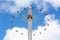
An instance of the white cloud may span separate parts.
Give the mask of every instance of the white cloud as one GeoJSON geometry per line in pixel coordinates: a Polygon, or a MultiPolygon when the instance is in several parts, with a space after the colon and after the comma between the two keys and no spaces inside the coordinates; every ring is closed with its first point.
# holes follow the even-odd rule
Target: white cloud
{"type": "Polygon", "coordinates": [[[21,7],[27,7],[31,4],[32,0],[22,0],[24,1],[20,0],[14,0],[14,1],[16,5],[16,6],[21,7]]]}
{"type": "Polygon", "coordinates": [[[23,28],[15,27],[11,29],[8,29],[6,32],[6,36],[5,34],[4,40],[27,40],[28,39],[27,36],[27,29],[23,28]],[[22,34],[23,32],[23,36],[22,34]]]}
{"type": "MultiPolygon", "coordinates": [[[[46,25],[44,26],[39,25],[38,27],[39,28],[33,31],[32,32],[32,40],[60,40],[60,20],[56,19],[55,20],[55,15],[48,15],[44,18],[46,25]],[[48,23],[49,25],[50,26],[47,25],[48,23]],[[49,17],[49,22],[48,20],[49,17]]],[[[15,27],[11,29],[9,29],[6,31],[6,35],[4,36],[4,40],[28,40],[28,33],[27,29],[23,28],[15,27]],[[22,32],[23,34],[24,35],[21,34],[22,32]],[[17,30],[19,31],[16,31],[17,30]]]]}
{"type": "Polygon", "coordinates": [[[50,3],[56,10],[59,6],[60,8],[60,0],[45,0],[46,4],[47,2],[50,3]]]}
{"type": "Polygon", "coordinates": [[[57,8],[60,7],[60,0],[34,0],[34,2],[36,5],[39,11],[42,7],[42,12],[44,12],[50,9],[47,9],[50,7],[47,5],[48,3],[52,5],[55,9],[55,10],[59,9],[57,8]]]}
{"type": "Polygon", "coordinates": [[[0,10],[3,11],[12,13],[16,13],[17,11],[21,11],[22,9],[23,8],[28,7],[32,2],[32,0],[2,0],[0,4],[0,10]]]}
{"type": "Polygon", "coordinates": [[[33,37],[33,40],[60,40],[60,29],[59,20],[54,18],[54,15],[48,15],[44,18],[47,19],[48,19],[49,16],[50,20],[51,21],[46,20],[44,20],[48,22],[46,22],[47,24],[44,26],[38,26],[38,29],[32,32],[36,34],[37,35],[33,37]],[[47,23],[48,24],[50,25],[48,27],[47,23]],[[46,29],[46,30],[45,31],[45,29],[46,29]],[[40,32],[41,32],[41,33],[40,34],[40,32]]]}
{"type": "Polygon", "coordinates": [[[48,7],[45,2],[46,1],[40,0],[34,0],[34,2],[36,5],[38,10],[40,10],[41,8],[42,12],[43,12],[47,11],[48,7]]]}
{"type": "Polygon", "coordinates": [[[59,6],[60,8],[60,0],[4,0],[0,1],[0,11],[3,11],[12,13],[16,13],[17,10],[20,11],[24,8],[27,7],[33,3],[36,4],[38,10],[42,9],[42,12],[44,12],[48,10],[48,6],[47,3],[50,3],[56,10],[59,6]]]}

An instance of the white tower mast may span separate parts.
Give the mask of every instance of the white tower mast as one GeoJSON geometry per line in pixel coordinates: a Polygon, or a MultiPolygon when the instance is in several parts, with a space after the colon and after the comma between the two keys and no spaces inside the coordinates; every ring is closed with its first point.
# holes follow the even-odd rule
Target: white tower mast
{"type": "Polygon", "coordinates": [[[28,8],[28,40],[32,40],[32,7],[30,5],[28,8]]]}

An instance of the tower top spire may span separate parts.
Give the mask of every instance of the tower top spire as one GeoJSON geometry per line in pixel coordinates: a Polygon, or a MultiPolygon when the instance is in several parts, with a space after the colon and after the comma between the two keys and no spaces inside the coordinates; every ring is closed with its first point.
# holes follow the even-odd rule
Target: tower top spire
{"type": "Polygon", "coordinates": [[[32,9],[32,6],[27,7],[30,9],[32,9]]]}
{"type": "Polygon", "coordinates": [[[29,6],[28,9],[28,17],[26,17],[30,20],[32,20],[32,6],[29,6]]]}

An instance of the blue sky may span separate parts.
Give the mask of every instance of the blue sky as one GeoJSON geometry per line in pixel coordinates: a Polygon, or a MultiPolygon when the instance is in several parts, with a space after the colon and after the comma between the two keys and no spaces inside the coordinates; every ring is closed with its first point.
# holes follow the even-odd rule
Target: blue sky
{"type": "MultiPolygon", "coordinates": [[[[18,10],[20,11],[16,14],[12,14],[9,12],[4,11],[4,8],[2,12],[0,12],[0,40],[3,40],[4,35],[5,37],[6,31],[7,29],[12,28],[15,26],[21,27],[22,28],[26,28],[27,30],[28,26],[28,22],[27,18],[28,14],[28,7],[23,7],[27,9],[24,10],[23,8],[22,11],[18,10]],[[13,23],[10,22],[13,21],[13,23]],[[12,17],[13,16],[15,17],[12,17]]],[[[45,22],[44,17],[47,16],[43,13],[51,14],[55,14],[55,18],[60,20],[60,6],[59,9],[58,7],[56,11],[55,9],[51,4],[47,4],[48,6],[47,5],[48,9],[48,10],[44,12],[39,11],[39,8],[38,10],[36,4],[33,3],[31,4],[33,8],[32,11],[33,11],[32,14],[33,18],[33,22],[31,23],[33,23],[32,30],[33,30],[37,29],[39,25],[45,26],[43,25],[45,25],[44,20],[45,22]]],[[[1,4],[5,2],[1,2],[1,0],[0,1],[0,5],[1,4]]],[[[2,10],[1,7],[0,10],[2,10]]],[[[5,0],[3,0],[3,1],[4,1],[5,0]]],[[[13,4],[13,3],[12,2],[12,4],[13,4]]],[[[6,10],[6,9],[5,8],[5,10],[6,10]]]]}

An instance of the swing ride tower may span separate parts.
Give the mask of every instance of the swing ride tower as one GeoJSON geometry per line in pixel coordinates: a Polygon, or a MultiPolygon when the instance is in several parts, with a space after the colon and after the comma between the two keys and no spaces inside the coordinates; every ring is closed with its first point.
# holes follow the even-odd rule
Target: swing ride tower
{"type": "Polygon", "coordinates": [[[28,9],[28,18],[27,16],[28,20],[28,40],[32,40],[32,6],[29,6],[28,9]]]}

